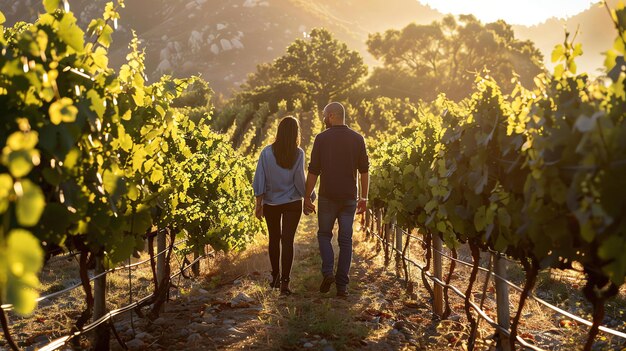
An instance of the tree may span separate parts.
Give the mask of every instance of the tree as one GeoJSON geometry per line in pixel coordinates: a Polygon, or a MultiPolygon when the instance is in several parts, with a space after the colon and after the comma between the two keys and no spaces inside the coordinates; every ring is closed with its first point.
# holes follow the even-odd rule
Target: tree
{"type": "MultiPolygon", "coordinates": [[[[249,74],[241,89],[217,114],[211,122],[216,129],[224,131],[230,128],[233,130],[232,140],[235,146],[248,142],[246,135],[253,126],[258,131],[267,131],[269,125],[288,112],[299,117],[303,130],[308,126],[315,126],[318,121],[312,119],[320,117],[315,114],[332,99],[341,99],[344,103],[368,71],[363,59],[357,51],[349,49],[346,44],[339,41],[326,29],[313,29],[306,38],[296,40],[288,46],[285,54],[272,62],[258,65],[256,72],[249,74]],[[318,111],[312,111],[315,104],[318,111]]],[[[257,146],[262,142],[262,138],[248,140],[257,146]]]]}
{"type": "Polygon", "coordinates": [[[306,39],[298,39],[287,48],[287,53],[275,61],[274,66],[282,77],[294,77],[306,83],[309,93],[317,104],[319,108],[323,108],[330,100],[351,88],[363,77],[367,74],[367,66],[363,63],[363,59],[357,51],[350,50],[345,43],[339,42],[328,30],[317,28],[312,30],[306,39]]]}
{"type": "Polygon", "coordinates": [[[212,101],[214,93],[207,82],[198,76],[178,98],[174,100],[171,106],[179,109],[191,120],[197,123],[201,120],[210,116],[213,110],[213,105],[212,101]]]}
{"type": "Polygon", "coordinates": [[[543,71],[542,55],[532,42],[517,40],[510,25],[501,20],[484,25],[472,15],[462,15],[457,19],[451,15],[427,25],[410,24],[400,30],[393,29],[370,35],[367,41],[368,50],[372,55],[383,63],[383,67],[376,70],[368,81],[373,89],[386,96],[415,98],[415,95],[424,100],[433,100],[436,96],[436,92],[444,92],[448,97],[458,100],[467,97],[477,73],[482,73],[485,69],[505,90],[512,89],[511,79],[518,74],[522,83],[528,87],[532,84],[532,78],[543,71]]]}

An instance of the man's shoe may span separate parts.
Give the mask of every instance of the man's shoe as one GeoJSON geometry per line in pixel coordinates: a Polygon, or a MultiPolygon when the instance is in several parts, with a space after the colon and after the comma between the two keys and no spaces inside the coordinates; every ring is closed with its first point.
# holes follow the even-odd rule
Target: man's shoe
{"type": "Polygon", "coordinates": [[[349,296],[349,292],[348,294],[347,290],[342,289],[338,289],[337,292],[337,297],[342,298],[346,298],[349,296]]]}
{"type": "Polygon", "coordinates": [[[335,283],[335,277],[331,275],[327,275],[329,276],[325,276],[321,284],[320,288],[320,292],[322,293],[326,293],[330,291],[330,288],[333,283],[335,283]]]}

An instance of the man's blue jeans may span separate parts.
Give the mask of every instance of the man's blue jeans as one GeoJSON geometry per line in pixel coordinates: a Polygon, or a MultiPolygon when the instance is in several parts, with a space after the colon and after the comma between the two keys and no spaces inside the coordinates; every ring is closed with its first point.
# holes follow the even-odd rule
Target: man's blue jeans
{"type": "Polygon", "coordinates": [[[338,221],[338,242],[340,250],[339,254],[337,271],[335,277],[338,290],[345,290],[349,282],[348,276],[351,264],[352,254],[352,244],[353,224],[357,205],[355,199],[347,200],[333,200],[326,198],[320,196],[318,202],[318,221],[319,225],[318,236],[319,247],[322,260],[322,272],[323,276],[333,275],[334,267],[334,253],[331,241],[333,236],[332,232],[335,221],[338,221]]]}

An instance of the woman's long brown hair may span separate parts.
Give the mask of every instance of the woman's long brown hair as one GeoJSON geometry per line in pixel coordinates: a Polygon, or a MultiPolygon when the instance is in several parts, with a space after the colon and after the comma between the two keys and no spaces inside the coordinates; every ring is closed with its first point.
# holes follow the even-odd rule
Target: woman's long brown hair
{"type": "Polygon", "coordinates": [[[274,142],[272,145],[272,150],[275,156],[277,164],[282,168],[287,169],[291,169],[296,161],[298,154],[298,148],[300,144],[300,129],[298,120],[290,115],[282,119],[279,124],[276,137],[274,142]]]}

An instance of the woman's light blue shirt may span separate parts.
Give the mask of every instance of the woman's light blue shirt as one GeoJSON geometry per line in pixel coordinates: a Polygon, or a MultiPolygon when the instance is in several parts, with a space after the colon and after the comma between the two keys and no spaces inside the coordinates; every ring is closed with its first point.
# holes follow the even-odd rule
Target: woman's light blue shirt
{"type": "Polygon", "coordinates": [[[305,175],[304,171],[305,159],[304,151],[299,147],[296,161],[291,169],[284,169],[277,164],[271,145],[264,148],[260,155],[254,177],[253,185],[255,196],[263,196],[263,204],[274,205],[279,205],[301,200],[303,199],[305,191],[305,175]]]}

